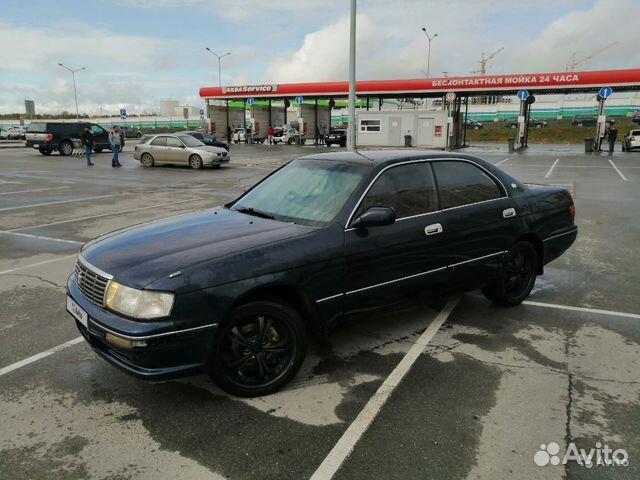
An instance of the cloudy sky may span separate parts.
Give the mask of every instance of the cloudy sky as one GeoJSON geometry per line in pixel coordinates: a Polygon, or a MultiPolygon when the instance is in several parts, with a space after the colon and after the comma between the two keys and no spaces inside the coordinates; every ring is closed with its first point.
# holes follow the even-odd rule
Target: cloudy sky
{"type": "MultiPolygon", "coordinates": [[[[87,67],[77,75],[80,111],[114,113],[123,106],[133,113],[157,111],[161,99],[177,99],[181,104],[200,105],[198,87],[217,84],[217,59],[204,48],[231,55],[223,59],[222,80],[225,85],[336,80],[347,80],[349,0],[114,0],[103,2],[31,0],[24,2],[3,1],[0,19],[0,114],[24,110],[24,99],[35,99],[38,112],[73,111],[71,75],[57,65],[61,62],[74,68],[87,67]]],[[[577,69],[639,68],[640,64],[639,38],[640,0],[446,0],[358,0],[358,79],[414,78],[426,76],[426,38],[420,28],[439,35],[432,42],[431,76],[468,75],[477,68],[480,55],[505,47],[489,65],[489,74],[564,71],[574,52],[579,59],[613,42],[620,42],[606,52],[582,63],[577,69]]]]}

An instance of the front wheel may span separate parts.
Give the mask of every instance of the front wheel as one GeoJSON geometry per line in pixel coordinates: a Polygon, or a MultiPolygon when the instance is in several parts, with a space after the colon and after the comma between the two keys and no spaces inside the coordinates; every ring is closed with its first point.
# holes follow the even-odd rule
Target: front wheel
{"type": "Polygon", "coordinates": [[[209,368],[209,373],[214,382],[223,390],[234,395],[249,397],[271,394],[281,389],[294,377],[302,364],[306,351],[306,336],[304,326],[300,317],[295,310],[284,304],[268,301],[256,301],[241,306],[234,310],[218,329],[209,368]]]}
{"type": "Polygon", "coordinates": [[[494,284],[482,290],[486,298],[499,305],[508,306],[512,306],[520,304],[530,293],[535,283],[537,274],[538,258],[536,250],[532,244],[526,241],[519,241],[510,248],[508,252],[504,255],[498,278],[494,284]]]}
{"type": "Polygon", "coordinates": [[[154,166],[154,159],[151,154],[147,153],[143,153],[141,157],[141,162],[143,166],[149,168],[154,166]]]}
{"type": "Polygon", "coordinates": [[[203,165],[203,161],[199,155],[193,154],[189,159],[189,165],[194,169],[201,169],[203,165]]]}

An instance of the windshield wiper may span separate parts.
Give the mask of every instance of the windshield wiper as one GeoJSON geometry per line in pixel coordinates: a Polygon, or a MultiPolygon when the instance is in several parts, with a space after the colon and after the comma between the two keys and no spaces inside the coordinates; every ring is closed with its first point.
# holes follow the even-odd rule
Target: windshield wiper
{"type": "Polygon", "coordinates": [[[254,208],[246,207],[241,207],[243,208],[239,208],[235,209],[235,211],[246,214],[262,218],[275,220],[275,217],[267,213],[256,210],[254,208]]]}

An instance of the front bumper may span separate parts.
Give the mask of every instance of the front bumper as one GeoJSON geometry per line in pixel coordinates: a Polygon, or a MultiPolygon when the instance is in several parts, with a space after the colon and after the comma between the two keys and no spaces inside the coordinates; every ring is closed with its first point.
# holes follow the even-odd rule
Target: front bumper
{"type": "Polygon", "coordinates": [[[218,325],[213,324],[175,330],[172,320],[152,321],[135,321],[119,316],[97,306],[84,297],[78,287],[74,273],[68,278],[67,293],[88,315],[87,327],[76,320],[77,328],[96,353],[112,365],[135,377],[148,380],[161,380],[180,377],[203,372],[206,368],[215,329],[218,325]],[[145,346],[125,347],[121,345],[134,341],[145,346]]]}
{"type": "Polygon", "coordinates": [[[207,157],[203,159],[203,164],[207,166],[220,165],[225,163],[229,163],[231,158],[228,154],[224,156],[207,157]]]}

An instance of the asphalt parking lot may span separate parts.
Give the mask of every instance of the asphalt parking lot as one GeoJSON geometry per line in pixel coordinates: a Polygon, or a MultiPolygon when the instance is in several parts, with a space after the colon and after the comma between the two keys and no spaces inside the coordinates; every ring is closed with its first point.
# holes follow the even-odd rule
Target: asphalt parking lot
{"type": "Polygon", "coordinates": [[[566,254],[546,267],[527,303],[510,309],[496,307],[474,292],[445,304],[417,302],[357,319],[327,339],[317,340],[299,376],[284,391],[264,398],[240,399],[226,396],[204,376],[149,384],[128,377],[97,357],[79,336],[74,323],[65,311],[65,286],[81,243],[105,232],[149,220],[224,204],[278,166],[298,155],[326,149],[294,146],[233,145],[231,165],[199,171],[170,167],[145,169],[132,159],[130,145],[122,156],[123,169],[111,169],[109,154],[96,155],[96,166],[88,169],[81,158],[45,156],[23,148],[0,149],[0,478],[273,479],[341,479],[634,479],[640,477],[640,306],[638,297],[640,226],[640,154],[582,154],[578,146],[533,146],[525,153],[507,154],[501,145],[467,149],[527,182],[564,185],[575,197],[579,238],[566,254]],[[603,445],[628,451],[628,466],[535,465],[534,454],[554,441],[564,451],[571,442],[587,450],[603,445]]]}

